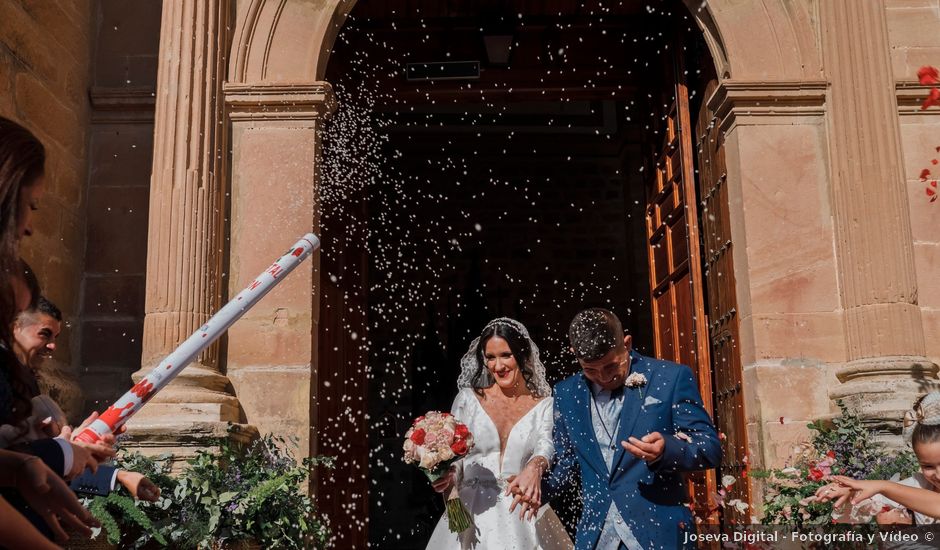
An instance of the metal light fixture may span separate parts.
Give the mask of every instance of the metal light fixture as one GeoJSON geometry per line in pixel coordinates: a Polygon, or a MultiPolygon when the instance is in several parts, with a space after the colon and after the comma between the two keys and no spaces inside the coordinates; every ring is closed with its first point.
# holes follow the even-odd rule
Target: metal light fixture
{"type": "Polygon", "coordinates": [[[483,43],[488,64],[492,66],[500,66],[504,67],[509,65],[516,37],[516,22],[513,15],[505,12],[490,12],[481,14],[481,23],[480,28],[482,32],[483,43]]]}
{"type": "Polygon", "coordinates": [[[513,34],[484,34],[483,39],[488,63],[492,66],[508,66],[511,56],[515,38],[513,34]]]}

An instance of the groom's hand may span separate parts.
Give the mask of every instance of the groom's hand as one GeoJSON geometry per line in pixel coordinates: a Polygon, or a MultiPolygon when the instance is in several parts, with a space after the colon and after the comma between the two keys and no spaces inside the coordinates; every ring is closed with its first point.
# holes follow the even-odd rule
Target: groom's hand
{"type": "Polygon", "coordinates": [[[664,453],[665,441],[662,435],[658,432],[652,432],[640,439],[632,437],[625,441],[621,441],[621,446],[626,450],[636,457],[650,462],[654,462],[664,453]]]}
{"type": "Polygon", "coordinates": [[[507,496],[512,495],[513,499],[508,511],[512,514],[517,506],[520,508],[519,515],[520,520],[533,518],[541,506],[541,493],[538,479],[532,486],[524,487],[524,476],[510,476],[508,479],[509,484],[504,494],[507,496]]]}

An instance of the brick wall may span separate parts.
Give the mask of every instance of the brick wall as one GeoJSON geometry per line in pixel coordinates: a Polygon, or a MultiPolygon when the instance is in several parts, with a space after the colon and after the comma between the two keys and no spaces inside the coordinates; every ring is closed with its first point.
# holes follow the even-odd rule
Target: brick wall
{"type": "MultiPolygon", "coordinates": [[[[92,2],[85,0],[53,2],[38,0],[7,0],[0,3],[0,114],[18,121],[30,129],[41,139],[47,150],[46,179],[46,194],[37,217],[35,234],[24,242],[22,253],[40,277],[46,295],[60,307],[67,319],[74,319],[79,309],[79,293],[84,254],[84,221],[86,198],[84,187],[87,170],[87,126],[89,118],[88,88],[90,71],[93,18],[92,2]]],[[[78,362],[74,349],[79,340],[79,326],[74,323],[66,323],[52,366],[47,366],[45,380],[68,414],[79,413],[81,398],[73,381],[78,362]]]]}

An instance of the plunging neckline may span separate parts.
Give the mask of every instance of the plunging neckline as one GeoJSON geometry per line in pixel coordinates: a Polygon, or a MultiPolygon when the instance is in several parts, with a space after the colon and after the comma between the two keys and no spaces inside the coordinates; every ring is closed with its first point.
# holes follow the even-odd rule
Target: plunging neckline
{"type": "Polygon", "coordinates": [[[525,413],[517,419],[508,432],[506,439],[506,447],[503,446],[498,427],[495,422],[484,407],[479,397],[474,394],[473,396],[475,401],[484,415],[490,423],[497,435],[497,438],[500,442],[499,467],[498,475],[502,475],[503,463],[503,459],[514,429],[546,399],[544,397],[540,399],[525,413]]]}

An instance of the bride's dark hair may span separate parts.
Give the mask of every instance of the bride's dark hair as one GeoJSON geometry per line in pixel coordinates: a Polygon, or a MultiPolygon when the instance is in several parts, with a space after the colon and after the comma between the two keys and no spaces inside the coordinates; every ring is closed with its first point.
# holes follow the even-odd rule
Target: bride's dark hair
{"type": "Polygon", "coordinates": [[[485,365],[484,354],[487,343],[492,337],[497,336],[506,341],[523,376],[526,386],[533,394],[537,394],[536,386],[532,380],[531,359],[532,352],[529,340],[508,323],[496,322],[485,327],[481,334],[475,355],[478,367],[477,371],[472,380],[472,386],[478,395],[483,396],[482,388],[489,387],[495,382],[485,365]]]}

